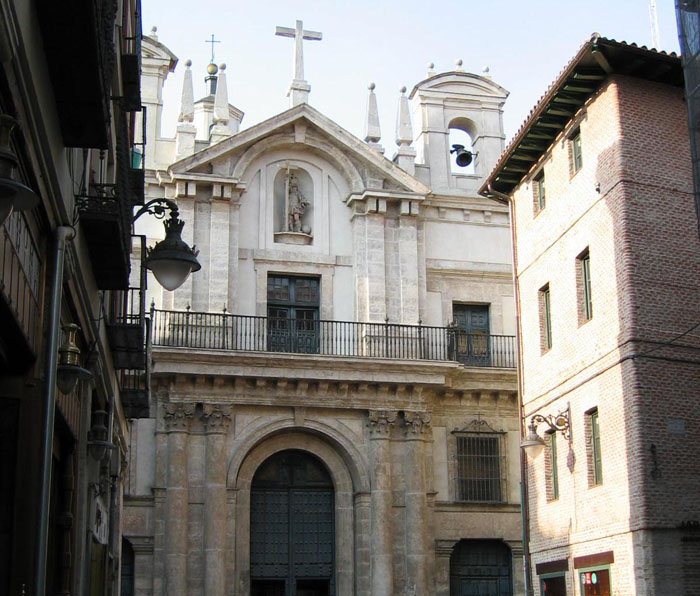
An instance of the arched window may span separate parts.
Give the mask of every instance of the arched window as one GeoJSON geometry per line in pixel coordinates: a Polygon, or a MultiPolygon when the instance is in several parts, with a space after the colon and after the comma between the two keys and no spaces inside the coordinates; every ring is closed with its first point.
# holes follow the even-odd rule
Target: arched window
{"type": "Polygon", "coordinates": [[[512,586],[511,551],[506,544],[498,540],[465,540],[460,541],[455,547],[450,557],[450,596],[512,596],[513,592],[512,586]]]}
{"type": "Polygon", "coordinates": [[[451,153],[450,158],[451,172],[454,174],[471,175],[475,175],[476,153],[474,149],[473,144],[476,134],[476,128],[473,122],[466,118],[456,118],[449,123],[449,146],[451,150],[457,145],[463,146],[465,151],[468,151],[472,156],[471,163],[465,166],[461,166],[457,164],[457,153],[451,153]]]}

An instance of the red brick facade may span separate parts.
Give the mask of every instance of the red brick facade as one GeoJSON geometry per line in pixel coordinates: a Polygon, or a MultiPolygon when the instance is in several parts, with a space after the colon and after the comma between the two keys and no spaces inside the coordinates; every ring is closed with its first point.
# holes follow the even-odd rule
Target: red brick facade
{"type": "Polygon", "coordinates": [[[558,500],[547,499],[546,454],[528,462],[531,569],[535,594],[540,594],[536,565],[568,558],[567,594],[582,594],[573,559],[613,551],[615,561],[609,564],[612,595],[700,594],[700,425],[700,328],[690,329],[700,322],[700,247],[693,198],[686,111],[681,88],[613,74],[572,119],[513,194],[520,321],[523,414],[528,421],[534,414],[552,415],[571,406],[571,444],[558,437],[558,500]],[[592,435],[586,417],[594,408],[599,412],[601,484],[592,481],[592,435]],[[588,320],[581,317],[581,254],[589,254],[593,316],[588,320]],[[542,308],[538,293],[547,284],[550,292],[552,347],[542,351],[542,308]],[[533,181],[544,168],[547,205],[537,213],[533,208],[533,181]],[[571,134],[581,134],[582,169],[573,173],[571,134]]]}

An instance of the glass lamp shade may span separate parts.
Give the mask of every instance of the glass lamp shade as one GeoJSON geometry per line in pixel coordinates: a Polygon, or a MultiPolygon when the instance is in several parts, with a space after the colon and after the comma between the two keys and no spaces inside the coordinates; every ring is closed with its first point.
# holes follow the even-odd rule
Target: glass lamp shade
{"type": "Polygon", "coordinates": [[[157,280],[166,290],[173,291],[182,285],[189,276],[193,268],[192,263],[184,260],[168,259],[169,258],[159,259],[151,258],[147,260],[147,266],[153,273],[157,280]]]}
{"type": "Polygon", "coordinates": [[[144,261],[144,265],[153,272],[158,282],[166,289],[170,291],[175,290],[183,284],[191,272],[200,270],[201,266],[196,257],[199,252],[190,247],[181,239],[181,231],[185,223],[178,219],[175,213],[171,213],[171,217],[164,223],[166,234],[165,239],[157,243],[154,247],[147,250],[147,255],[144,261]]]}
{"type": "Polygon", "coordinates": [[[59,391],[64,394],[69,394],[76,388],[78,381],[90,379],[93,375],[89,371],[77,365],[71,364],[59,364],[57,368],[57,377],[56,381],[59,391]]]}
{"type": "Polygon", "coordinates": [[[532,458],[537,458],[542,452],[545,446],[545,441],[537,434],[535,425],[530,423],[528,433],[525,439],[521,444],[521,448],[525,450],[526,454],[532,458]]]}
{"type": "Polygon", "coordinates": [[[31,189],[24,185],[11,179],[5,178],[0,178],[0,225],[4,224],[7,219],[14,210],[22,211],[34,208],[39,202],[39,198],[31,189]]]}

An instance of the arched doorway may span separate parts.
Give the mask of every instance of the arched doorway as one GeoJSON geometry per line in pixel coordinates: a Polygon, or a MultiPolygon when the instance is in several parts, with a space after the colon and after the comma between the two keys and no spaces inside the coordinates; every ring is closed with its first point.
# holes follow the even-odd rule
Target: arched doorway
{"type": "Polygon", "coordinates": [[[450,596],[509,596],[513,594],[512,588],[511,565],[511,551],[505,543],[497,540],[461,540],[455,547],[450,557],[450,596]]]}
{"type": "Polygon", "coordinates": [[[253,477],[250,496],[250,562],[251,596],[330,596],[334,595],[334,491],[330,475],[321,461],[311,454],[296,450],[285,450],[272,455],[261,464],[253,477]]]}

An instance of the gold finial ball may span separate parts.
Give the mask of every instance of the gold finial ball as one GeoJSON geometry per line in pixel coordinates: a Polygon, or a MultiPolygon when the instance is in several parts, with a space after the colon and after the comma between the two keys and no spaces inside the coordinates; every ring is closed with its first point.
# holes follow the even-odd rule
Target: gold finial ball
{"type": "Polygon", "coordinates": [[[223,72],[224,71],[226,70],[226,65],[225,63],[221,63],[219,66],[219,71],[223,72]]]}
{"type": "Polygon", "coordinates": [[[192,61],[189,59],[188,58],[185,62],[185,66],[188,68],[190,68],[192,64],[192,61]]]}
{"type": "Polygon", "coordinates": [[[207,67],[207,71],[209,75],[213,75],[217,74],[218,70],[218,68],[215,63],[210,63],[207,67]]]}

